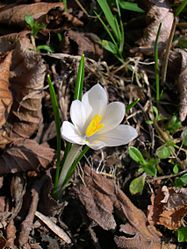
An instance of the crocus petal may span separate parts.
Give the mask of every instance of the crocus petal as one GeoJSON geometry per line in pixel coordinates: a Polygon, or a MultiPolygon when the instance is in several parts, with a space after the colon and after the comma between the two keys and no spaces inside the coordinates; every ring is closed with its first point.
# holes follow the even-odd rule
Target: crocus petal
{"type": "Polygon", "coordinates": [[[92,117],[96,114],[100,114],[102,115],[105,110],[106,107],[108,102],[108,98],[107,93],[103,87],[99,84],[97,84],[94,86],[88,91],[84,94],[82,98],[82,102],[84,103],[87,110],[87,113],[89,113],[91,112],[92,117]]]}
{"type": "Polygon", "coordinates": [[[73,124],[67,121],[64,121],[61,128],[61,134],[64,139],[69,142],[82,145],[86,143],[85,142],[83,138],[81,136],[78,131],[73,124]]]}
{"type": "Polygon", "coordinates": [[[131,141],[136,138],[138,134],[137,133],[136,129],[131,126],[127,125],[120,125],[106,133],[102,134],[98,135],[100,134],[95,135],[94,139],[92,138],[93,139],[89,141],[90,145],[90,147],[94,149],[93,147],[96,146],[100,148],[105,147],[110,147],[123,145],[127,144],[131,141]]]}
{"type": "Polygon", "coordinates": [[[119,125],[123,119],[125,114],[125,105],[123,103],[119,102],[114,102],[107,105],[107,107],[103,117],[102,122],[104,125],[104,127],[97,133],[101,134],[105,133],[113,129],[119,125]]]}
{"type": "Polygon", "coordinates": [[[89,114],[86,113],[86,111],[84,103],[82,103],[82,102],[78,100],[74,100],[71,105],[70,110],[70,116],[72,121],[75,126],[79,131],[82,135],[85,128],[84,127],[86,123],[87,117],[88,119],[89,114]]]}

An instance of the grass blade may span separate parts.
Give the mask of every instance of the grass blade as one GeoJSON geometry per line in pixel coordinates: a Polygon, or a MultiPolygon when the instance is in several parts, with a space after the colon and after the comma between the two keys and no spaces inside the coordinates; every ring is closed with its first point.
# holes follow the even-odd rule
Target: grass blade
{"type": "Polygon", "coordinates": [[[84,75],[84,69],[85,65],[84,54],[82,54],[78,69],[77,78],[75,88],[74,99],[76,99],[81,100],[82,98],[83,87],[84,75]]]}
{"type": "Polygon", "coordinates": [[[60,115],[58,103],[54,87],[53,86],[50,75],[48,75],[47,78],[49,86],[51,101],[54,115],[56,128],[57,142],[56,160],[57,159],[56,165],[56,169],[54,185],[54,193],[57,188],[60,172],[60,163],[61,145],[61,134],[60,130],[61,126],[60,115]]]}
{"type": "Polygon", "coordinates": [[[115,19],[114,15],[113,15],[109,6],[106,0],[97,0],[97,1],[101,8],[107,20],[107,21],[116,37],[119,42],[120,38],[118,35],[115,19]]]}
{"type": "Polygon", "coordinates": [[[187,4],[187,0],[183,0],[183,2],[179,5],[177,9],[176,8],[175,16],[179,16],[182,11],[183,11],[187,4]]]}
{"type": "Polygon", "coordinates": [[[154,47],[154,54],[155,68],[155,72],[156,88],[156,101],[159,101],[160,99],[160,85],[159,70],[159,63],[158,48],[158,41],[159,37],[162,24],[163,23],[160,23],[157,33],[155,42],[154,47]]]}

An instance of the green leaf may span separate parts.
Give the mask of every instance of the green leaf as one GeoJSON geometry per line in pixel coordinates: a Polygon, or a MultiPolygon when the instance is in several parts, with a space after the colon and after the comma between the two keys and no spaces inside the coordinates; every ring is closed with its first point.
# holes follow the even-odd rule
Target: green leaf
{"type": "Polygon", "coordinates": [[[187,39],[183,37],[181,37],[178,42],[177,46],[180,48],[187,48],[187,39]]]}
{"type": "Polygon", "coordinates": [[[31,29],[32,29],[33,26],[35,21],[34,20],[32,16],[30,15],[26,15],[24,18],[24,19],[27,24],[27,26],[28,24],[31,29]]]}
{"type": "Polygon", "coordinates": [[[166,129],[171,133],[173,134],[174,133],[179,129],[182,127],[181,121],[179,119],[176,115],[173,115],[169,121],[166,125],[166,129]]]}
{"type": "Polygon", "coordinates": [[[181,182],[182,180],[183,186],[187,185],[187,173],[183,175],[180,177],[181,182]]]}
{"type": "Polygon", "coordinates": [[[142,193],[144,186],[145,182],[146,174],[144,174],[132,180],[129,187],[129,190],[132,195],[139,194],[137,193],[142,193]]]}
{"type": "Polygon", "coordinates": [[[181,136],[182,138],[182,142],[184,146],[187,146],[187,128],[182,132],[181,136]]]}
{"type": "Polygon", "coordinates": [[[76,99],[81,100],[82,98],[83,89],[84,73],[85,64],[84,59],[84,54],[82,54],[78,69],[77,78],[75,88],[74,97],[75,101],[76,99]]]}
{"type": "Polygon", "coordinates": [[[174,186],[179,188],[183,187],[183,183],[178,176],[176,179],[175,177],[174,186]]]}
{"type": "Polygon", "coordinates": [[[173,168],[173,173],[176,174],[179,172],[179,167],[176,163],[173,168]]]}
{"type": "Polygon", "coordinates": [[[52,83],[50,75],[47,75],[47,78],[49,86],[51,101],[52,104],[55,121],[56,129],[57,140],[57,144],[56,159],[57,157],[56,168],[55,178],[54,187],[54,192],[57,188],[60,172],[60,164],[61,146],[61,134],[60,130],[61,126],[60,115],[58,103],[54,87],[52,83]]]}
{"type": "Polygon", "coordinates": [[[183,0],[181,4],[180,4],[176,10],[175,15],[175,16],[179,16],[182,11],[183,11],[187,4],[187,0],[183,0]]]}
{"type": "Polygon", "coordinates": [[[160,160],[152,158],[147,162],[146,163],[143,167],[144,170],[147,175],[152,176],[156,176],[157,174],[157,165],[159,161],[160,160]]]}
{"type": "Polygon", "coordinates": [[[132,11],[140,13],[144,13],[144,10],[139,7],[136,3],[129,2],[121,0],[119,2],[120,7],[123,9],[132,11]]]}
{"type": "Polygon", "coordinates": [[[111,42],[106,40],[102,40],[101,43],[102,46],[108,51],[114,54],[115,56],[118,52],[118,50],[115,45],[116,44],[114,44],[111,42]]]}
{"type": "Polygon", "coordinates": [[[50,47],[49,45],[40,45],[36,47],[36,51],[44,50],[45,51],[49,53],[52,53],[53,51],[50,47]]]}
{"type": "Polygon", "coordinates": [[[130,146],[128,148],[128,153],[131,158],[136,162],[142,164],[146,163],[145,162],[145,160],[142,154],[136,147],[130,146]]]}
{"type": "Polygon", "coordinates": [[[178,229],[177,232],[177,236],[178,242],[187,242],[187,227],[182,227],[178,229]]]}
{"type": "Polygon", "coordinates": [[[127,112],[133,107],[140,101],[140,98],[138,98],[132,102],[131,103],[127,105],[126,109],[126,113],[127,112]]]}
{"type": "Polygon", "coordinates": [[[157,157],[161,159],[165,159],[169,158],[172,152],[171,147],[173,148],[172,146],[168,146],[165,144],[163,145],[158,148],[157,147],[156,153],[157,157]]]}
{"type": "Polygon", "coordinates": [[[117,28],[116,24],[115,17],[111,11],[111,10],[106,0],[97,0],[97,1],[101,8],[107,20],[107,21],[111,28],[117,39],[118,40],[120,40],[121,37],[119,37],[119,33],[118,32],[119,24],[117,28]]]}

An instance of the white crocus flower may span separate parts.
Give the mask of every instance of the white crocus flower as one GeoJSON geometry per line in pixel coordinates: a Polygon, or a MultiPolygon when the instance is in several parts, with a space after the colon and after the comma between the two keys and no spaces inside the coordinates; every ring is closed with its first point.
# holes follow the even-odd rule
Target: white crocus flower
{"type": "Polygon", "coordinates": [[[61,130],[62,137],[69,142],[80,145],[86,145],[95,150],[100,149],[104,147],[109,147],[123,145],[128,143],[137,137],[137,133],[136,129],[131,126],[127,125],[120,124],[124,118],[125,112],[125,105],[120,102],[115,102],[108,104],[108,96],[106,90],[99,84],[97,84],[88,91],[82,96],[82,101],[74,100],[71,105],[70,111],[70,115],[72,123],[64,120],[61,130]]]}

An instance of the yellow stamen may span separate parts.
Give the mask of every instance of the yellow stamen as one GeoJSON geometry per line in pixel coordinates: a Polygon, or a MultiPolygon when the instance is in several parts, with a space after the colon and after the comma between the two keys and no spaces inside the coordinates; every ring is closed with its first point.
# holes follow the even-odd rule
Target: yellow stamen
{"type": "Polygon", "coordinates": [[[92,119],[87,127],[86,132],[86,136],[89,137],[93,135],[105,126],[104,125],[103,123],[100,123],[102,119],[102,115],[96,114],[92,119]]]}

